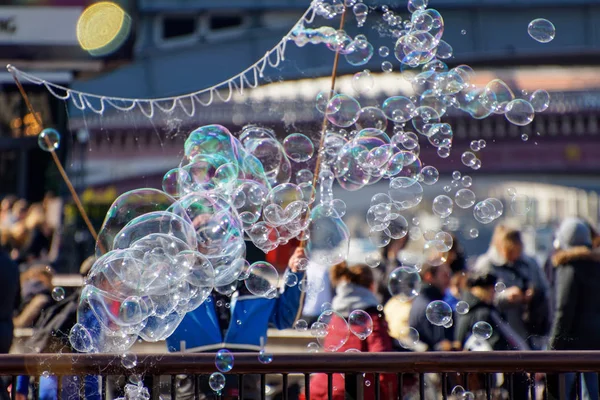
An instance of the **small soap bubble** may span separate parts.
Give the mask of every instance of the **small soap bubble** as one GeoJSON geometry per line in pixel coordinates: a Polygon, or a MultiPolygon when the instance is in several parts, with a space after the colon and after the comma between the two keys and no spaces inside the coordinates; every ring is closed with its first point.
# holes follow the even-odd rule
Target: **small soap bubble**
{"type": "Polygon", "coordinates": [[[209,385],[212,390],[216,392],[219,392],[223,390],[225,386],[226,382],[226,378],[225,377],[222,373],[218,372],[215,372],[210,375],[209,380],[209,385]]]}
{"type": "Polygon", "coordinates": [[[308,330],[308,322],[302,319],[298,319],[300,320],[297,320],[294,326],[295,330],[300,332],[304,332],[308,330]]]}
{"type": "Polygon", "coordinates": [[[126,369],[130,369],[134,368],[137,364],[137,357],[135,353],[129,352],[127,352],[121,355],[121,363],[126,369]]]}
{"type": "MultiPolygon", "coordinates": [[[[438,195],[433,201],[432,209],[433,213],[443,218],[445,218],[452,214],[453,208],[453,202],[451,198],[445,195],[438,195]]],[[[467,190],[469,189],[464,189],[467,190]]]]}
{"type": "Polygon", "coordinates": [[[529,136],[526,134],[522,134],[521,136],[521,140],[523,141],[527,141],[529,140],[529,136]]]}
{"type": "Polygon", "coordinates": [[[486,340],[490,338],[492,336],[493,330],[492,326],[488,323],[484,321],[478,321],[473,325],[472,329],[472,333],[477,339],[481,339],[486,340]]]}
{"type": "Polygon", "coordinates": [[[420,340],[420,336],[418,330],[413,327],[406,328],[401,328],[399,341],[401,346],[406,349],[412,349],[416,345],[417,345],[420,340]]]}
{"type": "Polygon", "coordinates": [[[421,278],[417,270],[413,267],[401,266],[391,272],[388,279],[388,289],[390,294],[394,297],[396,297],[402,301],[409,301],[417,296],[421,289],[421,278]]]}
{"type": "Polygon", "coordinates": [[[382,71],[386,73],[390,73],[393,72],[393,65],[392,63],[388,61],[385,61],[381,63],[381,67],[382,71]]]}
{"type": "Polygon", "coordinates": [[[465,209],[472,207],[476,201],[476,196],[473,191],[469,189],[464,188],[457,191],[455,195],[455,202],[458,207],[465,209]]]}
{"type": "Polygon", "coordinates": [[[539,89],[533,92],[531,95],[529,100],[535,112],[542,112],[546,110],[549,106],[550,102],[550,96],[547,91],[539,89]]]}
{"type": "Polygon", "coordinates": [[[506,119],[515,125],[520,126],[525,126],[532,122],[534,118],[535,114],[534,108],[528,101],[521,99],[516,99],[509,102],[506,106],[506,111],[505,115],[506,119]]]}
{"type": "Polygon", "coordinates": [[[376,307],[379,312],[383,311],[384,310],[384,306],[382,304],[378,304],[377,307],[376,307]]]}
{"type": "Polygon", "coordinates": [[[294,273],[290,271],[289,271],[285,273],[284,278],[285,285],[289,287],[293,287],[297,285],[298,283],[298,276],[294,273]]]}
{"type": "Polygon", "coordinates": [[[466,166],[472,167],[477,159],[476,155],[470,151],[465,151],[461,156],[461,162],[466,166]]]}
{"type": "Polygon", "coordinates": [[[529,24],[527,29],[530,36],[535,40],[541,43],[547,43],[553,40],[556,34],[555,27],[548,19],[539,18],[531,21],[529,24]]]}
{"type": "Polygon", "coordinates": [[[478,237],[479,237],[479,230],[475,228],[473,228],[469,230],[469,236],[474,239],[478,237]]]}
{"type": "Polygon", "coordinates": [[[462,30],[461,31],[461,35],[466,35],[467,31],[464,29],[462,30]]]}
{"type": "Polygon", "coordinates": [[[452,318],[452,308],[445,302],[440,300],[436,300],[429,303],[426,309],[426,317],[428,321],[434,325],[439,326],[443,326],[447,324],[452,318]]]}
{"type": "Polygon", "coordinates": [[[453,171],[452,174],[452,178],[453,180],[457,180],[461,179],[461,175],[460,171],[453,171]]]}
{"type": "Polygon", "coordinates": [[[367,93],[373,89],[374,83],[374,79],[369,70],[365,70],[355,74],[353,77],[352,82],[353,89],[359,94],[363,94],[367,93]]]}
{"type": "Polygon", "coordinates": [[[322,314],[324,312],[333,310],[333,307],[331,303],[330,302],[326,302],[322,304],[320,309],[322,314]]]}
{"type": "Polygon", "coordinates": [[[93,342],[92,337],[89,331],[82,324],[78,323],[71,328],[69,336],[69,340],[72,347],[77,351],[83,353],[87,353],[93,350],[93,342]]]}
{"type": "Polygon", "coordinates": [[[45,128],[38,136],[38,145],[41,149],[45,151],[50,152],[54,151],[58,149],[60,145],[60,134],[55,129],[49,128],[45,128]]]}
{"type": "Polygon", "coordinates": [[[496,283],[494,288],[496,293],[500,293],[504,292],[506,288],[506,284],[505,283],[500,281],[496,283]]]}
{"type": "Polygon", "coordinates": [[[439,173],[437,169],[433,166],[426,166],[421,170],[420,175],[424,184],[429,185],[433,185],[438,181],[439,177],[439,173]]]}
{"type": "Polygon", "coordinates": [[[457,385],[452,389],[451,394],[453,396],[460,399],[463,395],[465,391],[464,387],[460,385],[457,385]]]}
{"type": "Polygon", "coordinates": [[[511,208],[516,215],[523,216],[527,214],[530,210],[532,205],[532,201],[527,195],[521,194],[517,194],[512,197],[511,202],[511,208]]]}
{"type": "Polygon", "coordinates": [[[463,315],[469,312],[469,305],[467,302],[463,301],[459,301],[456,305],[456,312],[459,314],[463,315]]]}
{"type": "Polygon", "coordinates": [[[515,196],[517,192],[515,188],[514,187],[511,187],[507,188],[507,194],[512,197],[515,196]]]}
{"type": "Polygon", "coordinates": [[[382,46],[378,48],[378,53],[380,57],[385,58],[389,56],[390,52],[389,48],[386,46],[382,46]]]}
{"type": "Polygon", "coordinates": [[[365,386],[369,387],[371,384],[370,380],[365,380],[365,386]]]}
{"type": "Polygon", "coordinates": [[[375,268],[380,265],[381,261],[381,256],[379,252],[370,252],[372,253],[368,253],[365,257],[365,262],[369,267],[374,268],[375,268]]]}
{"type": "Polygon", "coordinates": [[[222,372],[227,372],[231,371],[234,365],[234,356],[229,350],[225,349],[221,349],[216,353],[215,358],[215,365],[218,370],[222,372]]]}
{"type": "Polygon", "coordinates": [[[461,183],[463,187],[468,188],[472,186],[472,179],[470,176],[466,175],[461,178],[461,183]]]}
{"type": "Polygon", "coordinates": [[[259,352],[258,359],[260,363],[264,364],[268,364],[272,362],[273,360],[273,354],[263,349],[262,348],[259,352]]]}
{"type": "Polygon", "coordinates": [[[348,320],[348,324],[351,332],[359,338],[359,339],[364,340],[373,332],[373,322],[371,316],[366,312],[362,310],[355,310],[350,313],[348,320]]]}
{"type": "Polygon", "coordinates": [[[41,375],[44,378],[48,378],[50,377],[50,373],[47,371],[43,371],[41,375]]]}
{"type": "Polygon", "coordinates": [[[318,343],[314,342],[310,342],[307,346],[308,352],[311,353],[315,353],[319,352],[319,348],[320,348],[318,343]]]}
{"type": "Polygon", "coordinates": [[[61,287],[54,287],[52,291],[52,298],[56,301],[60,301],[64,299],[65,297],[65,290],[61,287]]]}

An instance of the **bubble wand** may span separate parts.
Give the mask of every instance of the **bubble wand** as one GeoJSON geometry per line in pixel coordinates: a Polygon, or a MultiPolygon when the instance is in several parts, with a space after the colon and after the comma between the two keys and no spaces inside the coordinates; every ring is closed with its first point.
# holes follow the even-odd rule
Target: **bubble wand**
{"type": "MultiPolygon", "coordinates": [[[[328,122],[326,112],[323,118],[322,129],[318,149],[315,170],[312,184],[313,188],[316,188],[320,172],[323,147],[326,134],[327,122],[328,122]]],[[[335,89],[340,53],[340,46],[337,45],[332,69],[330,90],[328,96],[328,104],[331,99],[333,93],[335,89]]],[[[311,205],[314,201],[316,196],[316,190],[313,190],[311,194],[311,200],[308,206],[304,219],[305,224],[310,217],[311,211],[311,205]]],[[[301,316],[305,297],[305,291],[301,291],[300,304],[294,321],[298,321],[301,316]]],[[[345,6],[341,17],[339,30],[343,30],[345,24],[347,8],[345,6]]],[[[307,240],[302,240],[299,246],[302,250],[306,248],[307,240]]]]}
{"type": "MultiPolygon", "coordinates": [[[[48,148],[49,148],[53,160],[74,201],[90,233],[95,241],[98,245],[102,253],[106,252],[102,243],[98,242],[98,235],[89,218],[74,187],[63,166],[55,151],[54,145],[50,141],[49,137],[45,135],[44,139],[48,148]]],[[[12,65],[8,64],[7,69],[11,74],[29,111],[34,118],[38,126],[42,128],[43,124],[39,116],[35,111],[31,103],[27,94],[18,78],[12,65]]]]}

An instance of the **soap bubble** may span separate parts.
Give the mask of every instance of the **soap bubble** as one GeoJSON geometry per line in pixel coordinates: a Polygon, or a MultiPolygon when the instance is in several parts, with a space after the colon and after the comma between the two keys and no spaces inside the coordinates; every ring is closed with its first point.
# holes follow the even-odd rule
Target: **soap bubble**
{"type": "Polygon", "coordinates": [[[348,324],[351,332],[359,338],[359,339],[364,340],[373,332],[373,322],[371,316],[366,312],[362,310],[355,310],[350,313],[348,320],[348,324]]]}
{"type": "Polygon", "coordinates": [[[438,181],[439,177],[439,173],[437,169],[435,167],[431,166],[425,166],[421,171],[422,182],[428,185],[432,185],[436,183],[438,181]]]}
{"type": "Polygon", "coordinates": [[[363,26],[366,20],[369,11],[368,6],[362,3],[358,3],[353,6],[353,12],[357,20],[357,23],[359,27],[363,26]]]}
{"type": "Polygon", "coordinates": [[[186,194],[187,192],[186,188],[191,187],[191,178],[189,174],[185,169],[181,168],[175,168],[170,170],[164,175],[162,183],[162,187],[164,192],[174,197],[180,197],[186,194]]]}
{"type": "Polygon", "coordinates": [[[515,99],[509,103],[506,107],[506,118],[512,123],[519,126],[525,126],[532,122],[534,118],[535,114],[534,108],[528,101],[521,99],[515,99]]]}
{"type": "Polygon", "coordinates": [[[274,266],[267,262],[260,261],[252,264],[251,265],[248,272],[249,274],[244,283],[249,292],[257,296],[272,298],[277,294],[277,290],[279,279],[278,273],[274,266]]]}
{"type": "Polygon", "coordinates": [[[315,353],[319,352],[320,347],[318,343],[314,342],[310,342],[307,346],[307,349],[309,353],[315,353]]]}
{"type": "Polygon", "coordinates": [[[472,186],[472,179],[470,176],[466,175],[461,178],[461,183],[463,187],[468,188],[472,186]]]}
{"type": "Polygon", "coordinates": [[[219,392],[224,389],[226,383],[226,379],[224,375],[223,374],[219,372],[215,372],[210,375],[209,380],[209,385],[213,391],[218,392],[219,392]]]}
{"type": "Polygon", "coordinates": [[[435,214],[443,218],[448,217],[452,213],[453,209],[453,202],[451,198],[445,195],[438,195],[433,201],[432,210],[435,214]]]}
{"type": "Polygon", "coordinates": [[[527,29],[530,36],[535,40],[541,43],[547,43],[553,40],[556,33],[554,25],[548,19],[539,18],[531,21],[529,24],[527,29]]]}
{"type": "Polygon", "coordinates": [[[467,313],[468,313],[469,309],[470,308],[468,303],[464,301],[459,301],[456,305],[456,312],[459,314],[463,315],[467,313]]]}
{"type": "Polygon", "coordinates": [[[502,203],[498,199],[491,198],[478,202],[473,209],[474,218],[480,223],[487,224],[493,221],[501,216],[503,212],[503,207],[502,203]]]}
{"type": "Polygon", "coordinates": [[[346,320],[342,315],[332,310],[327,310],[320,315],[317,322],[323,324],[325,328],[325,334],[317,337],[318,343],[323,347],[325,351],[332,352],[338,351],[348,340],[350,333],[350,329],[346,320]],[[334,333],[331,336],[330,333],[334,333]]]}
{"type": "Polygon", "coordinates": [[[550,100],[550,96],[547,91],[541,89],[533,92],[528,100],[534,109],[535,112],[542,112],[546,110],[549,106],[550,100]]]}
{"type": "Polygon", "coordinates": [[[343,94],[337,94],[331,99],[327,105],[325,112],[327,119],[334,125],[340,127],[351,127],[358,119],[361,107],[358,101],[351,97],[343,94]]]}
{"type": "Polygon", "coordinates": [[[457,398],[462,398],[465,392],[464,386],[458,385],[454,387],[451,392],[451,395],[456,397],[457,398]]]}
{"type": "Polygon", "coordinates": [[[387,126],[387,119],[385,115],[382,110],[376,107],[365,107],[360,110],[359,116],[356,122],[356,128],[362,130],[368,128],[372,128],[380,130],[385,130],[387,126]]]}
{"type": "Polygon", "coordinates": [[[418,272],[415,268],[409,267],[401,266],[391,272],[388,279],[388,289],[390,294],[395,297],[397,296],[401,301],[410,301],[418,295],[421,289],[421,278],[418,272]]]}
{"type": "Polygon", "coordinates": [[[532,205],[532,200],[527,196],[523,194],[517,194],[512,197],[511,202],[511,208],[516,215],[523,216],[527,214],[530,210],[532,205]]]}
{"type": "Polygon", "coordinates": [[[402,96],[395,96],[389,98],[385,100],[381,108],[387,118],[394,122],[399,123],[407,122],[412,119],[415,114],[416,108],[414,104],[409,98],[402,96]]]}
{"type": "Polygon", "coordinates": [[[388,73],[392,72],[393,70],[393,65],[392,63],[388,61],[385,61],[381,63],[381,68],[383,72],[388,73]]]}
{"type": "Polygon", "coordinates": [[[476,201],[476,197],[474,192],[469,189],[461,189],[456,192],[455,197],[455,204],[461,208],[465,209],[469,208],[474,205],[476,201]]]}
{"type": "Polygon", "coordinates": [[[423,255],[426,262],[431,265],[436,266],[441,265],[447,261],[447,253],[448,249],[443,241],[437,240],[429,240],[424,243],[423,249],[423,255]]]}
{"type": "Polygon", "coordinates": [[[272,362],[273,360],[273,354],[263,349],[259,351],[258,359],[260,363],[264,364],[268,364],[272,362]]]}
{"type": "Polygon", "coordinates": [[[286,286],[291,287],[296,286],[298,283],[298,276],[294,273],[290,271],[287,271],[284,276],[284,282],[286,286]]]}
{"type": "Polygon", "coordinates": [[[134,368],[137,364],[137,357],[135,353],[128,352],[121,355],[121,363],[126,369],[130,369],[134,368]]]}
{"type": "Polygon", "coordinates": [[[314,146],[311,140],[307,136],[300,133],[289,134],[284,140],[283,143],[283,147],[287,156],[293,161],[298,162],[302,162],[307,161],[313,156],[314,150],[314,146]]]}
{"type": "Polygon", "coordinates": [[[469,151],[465,151],[461,156],[461,162],[466,166],[472,167],[477,159],[476,155],[473,153],[469,151]]]}
{"type": "Polygon", "coordinates": [[[348,63],[353,66],[360,66],[364,65],[369,62],[373,55],[374,51],[373,45],[366,40],[362,39],[356,39],[347,47],[348,53],[344,55],[348,63]]]}
{"type": "Polygon", "coordinates": [[[222,372],[230,372],[234,365],[234,356],[229,350],[225,349],[221,349],[216,353],[215,358],[215,365],[218,370],[222,372]]]}
{"type": "Polygon", "coordinates": [[[396,218],[390,220],[388,215],[388,223],[387,227],[383,230],[386,235],[393,239],[400,239],[406,236],[409,228],[407,220],[403,216],[398,214],[396,218]]]}
{"type": "Polygon", "coordinates": [[[389,48],[386,46],[381,46],[378,51],[379,56],[384,58],[389,56],[390,52],[389,48]]]}
{"type": "Polygon", "coordinates": [[[61,138],[59,133],[55,129],[49,128],[45,128],[38,136],[38,146],[43,150],[49,152],[56,151],[59,147],[61,138]]]}
{"type": "Polygon", "coordinates": [[[469,230],[469,236],[474,239],[478,237],[479,235],[479,230],[475,228],[473,228],[469,230]]]}
{"type": "Polygon", "coordinates": [[[399,343],[403,348],[408,349],[412,349],[418,344],[420,340],[420,336],[418,331],[414,327],[410,327],[406,328],[402,327],[400,331],[399,343]]]}
{"type": "Polygon", "coordinates": [[[54,287],[52,291],[52,298],[56,301],[60,301],[64,299],[65,297],[65,290],[61,287],[54,287]]]}
{"type": "Polygon", "coordinates": [[[365,70],[360,72],[359,72],[354,75],[352,81],[352,85],[355,91],[359,94],[363,94],[367,93],[373,89],[374,83],[374,79],[369,70],[365,70]]]}
{"type": "Polygon", "coordinates": [[[481,339],[486,340],[490,338],[492,336],[493,330],[492,326],[488,323],[484,321],[478,321],[473,325],[472,329],[472,333],[477,339],[481,339]]]}
{"type": "Polygon", "coordinates": [[[297,331],[302,332],[307,331],[308,327],[308,325],[306,321],[302,319],[298,319],[294,325],[294,327],[297,331]]]}
{"type": "Polygon", "coordinates": [[[69,340],[72,347],[77,351],[83,353],[87,353],[92,351],[93,347],[93,342],[92,337],[90,333],[85,326],[77,322],[71,329],[69,335],[69,340]]]}
{"type": "Polygon", "coordinates": [[[505,283],[500,281],[496,283],[494,288],[496,293],[500,293],[504,292],[506,288],[506,284],[505,283]]]}
{"type": "Polygon", "coordinates": [[[450,306],[445,302],[440,300],[436,300],[429,303],[426,309],[426,317],[429,322],[434,325],[439,326],[443,326],[450,322],[452,318],[452,310],[450,306]]]}
{"type": "Polygon", "coordinates": [[[316,107],[318,111],[324,114],[326,113],[327,107],[329,103],[330,99],[337,95],[337,92],[332,90],[333,91],[322,91],[317,94],[316,99],[316,107]]]}
{"type": "Polygon", "coordinates": [[[419,204],[423,197],[423,187],[414,179],[406,177],[398,177],[390,180],[390,188],[388,192],[390,199],[405,209],[411,208],[419,204]]]}

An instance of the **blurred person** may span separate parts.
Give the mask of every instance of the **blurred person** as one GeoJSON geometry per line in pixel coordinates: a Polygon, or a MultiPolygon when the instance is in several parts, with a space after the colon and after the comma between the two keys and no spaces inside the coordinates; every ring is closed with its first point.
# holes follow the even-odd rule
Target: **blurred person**
{"type": "Polygon", "coordinates": [[[21,292],[21,301],[19,306],[17,315],[13,318],[15,328],[29,328],[33,327],[45,308],[53,301],[51,296],[53,272],[51,268],[44,264],[39,264],[33,266],[21,274],[20,278],[21,292]]]}
{"type": "Polygon", "coordinates": [[[466,279],[466,263],[464,251],[462,247],[455,236],[452,234],[453,243],[451,248],[446,255],[446,264],[451,268],[451,275],[450,284],[444,295],[444,301],[451,306],[452,310],[456,312],[456,305],[460,300],[462,291],[465,287],[466,279]]]}
{"type": "MultiPolygon", "coordinates": [[[[34,332],[24,345],[31,353],[61,353],[76,352],[72,347],[69,340],[70,329],[77,323],[79,301],[83,287],[79,287],[72,294],[48,307],[34,327],[34,332]]],[[[56,376],[43,377],[39,377],[36,396],[39,400],[53,400],[58,399],[58,380],[56,376]]],[[[72,376],[62,376],[62,392],[60,398],[66,400],[76,400],[79,396],[79,382],[72,376]]],[[[99,381],[97,376],[87,375],[84,379],[84,395],[87,400],[101,400],[99,381]]],[[[28,376],[19,376],[17,380],[16,392],[16,400],[24,400],[28,398],[30,389],[28,376]]],[[[96,258],[92,256],[86,259],[80,266],[80,273],[84,278],[88,274],[96,258]]]]}
{"type": "Polygon", "coordinates": [[[399,239],[393,239],[385,246],[381,250],[381,263],[374,269],[375,281],[377,284],[377,292],[382,304],[386,304],[392,297],[388,289],[388,278],[391,272],[401,265],[400,261],[400,255],[407,245],[408,239],[408,234],[399,239]]]}
{"type": "MultiPolygon", "coordinates": [[[[469,274],[466,280],[466,289],[462,294],[462,300],[469,305],[468,313],[456,315],[455,340],[460,343],[465,350],[481,351],[504,350],[527,350],[528,346],[523,340],[519,340],[519,335],[514,332],[494,305],[495,287],[498,278],[491,273],[480,273],[474,272],[469,274]],[[478,323],[490,324],[491,332],[490,338],[479,337],[473,333],[473,327],[478,323]]],[[[515,374],[513,381],[513,399],[527,399],[528,393],[528,377],[524,374],[515,374]]],[[[485,388],[484,379],[481,375],[474,375],[475,381],[469,386],[475,390],[485,388]]],[[[509,383],[505,381],[505,389],[509,383]]],[[[485,329],[480,330],[485,334],[485,329]]]]}
{"type": "Polygon", "coordinates": [[[16,260],[20,263],[29,262],[46,259],[51,246],[52,230],[47,224],[44,208],[41,204],[33,204],[30,207],[23,223],[25,228],[25,233],[26,237],[19,251],[19,254],[16,260]]]}
{"type": "MultiPolygon", "coordinates": [[[[375,295],[377,288],[372,269],[366,265],[356,265],[349,267],[344,263],[340,263],[331,268],[330,278],[336,289],[336,294],[332,303],[332,310],[340,314],[347,320],[350,314],[356,310],[362,310],[368,314],[372,322],[372,331],[366,338],[362,339],[348,331],[346,323],[339,318],[333,318],[328,324],[340,325],[328,329],[328,334],[323,340],[323,348],[335,348],[349,335],[344,344],[335,351],[343,352],[353,349],[362,352],[381,352],[392,351],[392,339],[388,333],[388,328],[385,318],[377,308],[379,301],[375,295]]],[[[328,379],[326,374],[315,374],[311,379],[310,385],[311,399],[328,399],[328,379]]],[[[391,399],[396,397],[396,376],[392,374],[380,374],[381,399],[391,399]]],[[[341,400],[345,398],[345,387],[344,378],[339,374],[333,374],[333,400],[341,400]]],[[[363,399],[375,399],[374,385],[366,384],[363,388],[363,399]]],[[[363,379],[372,382],[375,377],[371,374],[367,374],[363,379]]]]}
{"type": "MultiPolygon", "coordinates": [[[[555,295],[555,314],[549,342],[550,350],[600,350],[600,285],[600,251],[593,248],[593,237],[589,225],[577,218],[568,218],[563,221],[556,232],[556,244],[557,250],[552,259],[556,274],[555,295]]],[[[548,375],[548,393],[550,399],[575,399],[575,373],[570,374],[548,375]]],[[[598,378],[596,373],[582,373],[584,399],[598,399],[598,378]]]]}
{"type": "MultiPolygon", "coordinates": [[[[20,299],[19,273],[17,265],[4,252],[0,251],[0,290],[2,301],[0,301],[0,354],[8,354],[12,345],[13,337],[13,315],[19,303],[20,299]]],[[[0,399],[4,400],[9,398],[4,381],[0,378],[0,399]]]]}
{"type": "Polygon", "coordinates": [[[419,295],[413,301],[409,316],[409,325],[418,331],[420,339],[427,347],[429,351],[436,350],[447,351],[453,349],[453,329],[440,326],[434,325],[427,319],[426,314],[427,307],[432,301],[439,300],[443,300],[445,291],[449,288],[451,269],[446,263],[436,267],[425,263],[420,272],[422,280],[422,287],[419,295]]]}
{"type": "MultiPolygon", "coordinates": [[[[270,298],[255,296],[248,291],[243,282],[239,281],[237,289],[229,297],[214,290],[210,297],[197,308],[187,314],[174,332],[166,341],[169,351],[212,352],[225,348],[232,351],[243,352],[257,352],[261,350],[267,337],[268,325],[274,325],[278,330],[291,328],[302,309],[302,298],[299,284],[292,287],[285,286],[275,298],[270,298]]],[[[260,399],[260,377],[256,375],[244,375],[244,399],[260,399]]],[[[296,274],[299,283],[304,277],[304,272],[299,270],[302,260],[306,258],[304,249],[298,246],[288,262],[288,273],[296,274]]],[[[194,381],[189,377],[178,375],[177,398],[183,400],[194,398],[194,381]]],[[[221,395],[226,396],[236,396],[238,392],[237,379],[229,375],[221,395]]],[[[214,399],[219,396],[208,385],[207,377],[202,377],[200,383],[201,399],[214,399]]]]}
{"type": "Polygon", "coordinates": [[[496,306],[503,314],[513,330],[534,349],[538,349],[543,346],[538,342],[548,333],[550,325],[550,311],[548,283],[541,269],[533,259],[524,255],[523,250],[523,244],[520,231],[508,228],[502,225],[498,225],[494,232],[489,250],[477,259],[474,270],[484,273],[491,273],[498,277],[498,281],[504,285],[505,289],[500,289],[495,298],[496,306]]]}
{"type": "Polygon", "coordinates": [[[14,222],[13,219],[12,208],[14,204],[18,199],[15,195],[6,195],[0,203],[0,230],[8,227],[14,222]]]}

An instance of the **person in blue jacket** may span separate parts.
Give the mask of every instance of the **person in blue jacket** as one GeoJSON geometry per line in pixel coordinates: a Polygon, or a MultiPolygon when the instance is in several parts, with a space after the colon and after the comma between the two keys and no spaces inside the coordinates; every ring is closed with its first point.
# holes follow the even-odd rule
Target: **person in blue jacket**
{"type": "MultiPolygon", "coordinates": [[[[227,349],[233,352],[259,352],[266,339],[269,326],[281,329],[291,328],[301,312],[304,294],[297,285],[283,288],[275,298],[258,297],[248,292],[243,282],[239,282],[237,289],[230,297],[213,291],[212,295],[198,308],[188,313],[175,331],[167,340],[168,350],[172,352],[182,351],[191,352],[215,352],[220,349],[227,349]]],[[[244,379],[244,399],[260,399],[260,385],[258,376],[246,375],[244,379]]],[[[194,398],[194,383],[190,377],[178,376],[177,398],[182,400],[194,398]]],[[[303,249],[298,247],[291,256],[286,273],[296,274],[300,283],[305,273],[299,270],[300,261],[306,257],[303,249]]],[[[239,392],[237,385],[237,377],[228,376],[225,388],[220,394],[225,397],[236,396],[239,392]]],[[[201,377],[200,390],[205,399],[217,398],[218,394],[211,390],[208,384],[208,377],[201,377]]]]}

